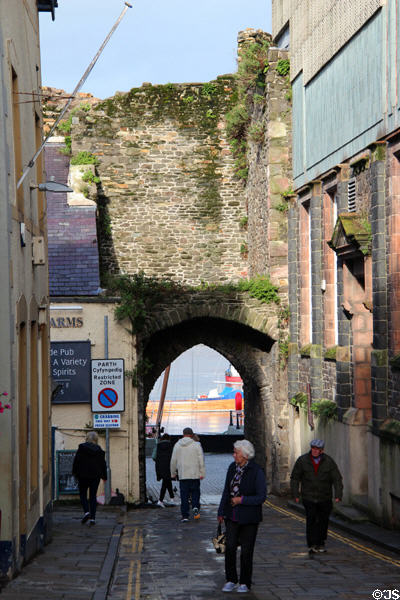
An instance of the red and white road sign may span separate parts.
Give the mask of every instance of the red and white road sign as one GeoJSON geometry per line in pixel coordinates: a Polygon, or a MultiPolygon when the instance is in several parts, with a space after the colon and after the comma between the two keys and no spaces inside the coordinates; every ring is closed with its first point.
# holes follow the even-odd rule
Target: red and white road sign
{"type": "Polygon", "coordinates": [[[92,396],[92,412],[120,412],[124,411],[124,359],[92,359],[91,364],[92,396]]]}

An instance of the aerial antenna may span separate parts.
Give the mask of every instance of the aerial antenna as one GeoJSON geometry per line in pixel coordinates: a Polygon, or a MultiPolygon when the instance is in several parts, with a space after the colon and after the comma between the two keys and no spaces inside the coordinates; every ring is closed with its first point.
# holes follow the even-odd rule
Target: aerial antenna
{"type": "Polygon", "coordinates": [[[24,170],[17,184],[17,190],[20,187],[29,171],[34,165],[38,157],[42,151],[46,143],[51,136],[68,109],[71,103],[86,80],[96,63],[99,57],[103,51],[109,40],[127,12],[128,8],[132,8],[132,5],[127,2],[124,2],[125,6],[122,12],[105,39],[80,80],[79,81],[66,104],[53,125],[50,131],[35,154],[29,162],[27,166],[24,170]]]}

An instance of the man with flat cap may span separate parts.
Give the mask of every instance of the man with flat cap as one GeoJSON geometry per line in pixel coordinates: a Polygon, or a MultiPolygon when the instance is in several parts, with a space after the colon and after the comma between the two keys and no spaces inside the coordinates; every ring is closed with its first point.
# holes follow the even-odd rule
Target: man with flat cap
{"type": "Polygon", "coordinates": [[[170,463],[171,477],[173,479],[179,478],[181,505],[181,522],[187,522],[189,519],[189,499],[191,496],[191,502],[194,520],[200,519],[200,480],[205,477],[204,454],[200,442],[194,440],[194,431],[189,427],[183,428],[183,436],[174,446],[170,463]]]}
{"type": "Polygon", "coordinates": [[[300,494],[306,513],[306,536],[310,555],[319,552],[326,552],[325,543],[327,536],[329,517],[332,507],[332,486],[334,490],[335,503],[341,501],[343,490],[342,476],[334,460],[324,453],[324,441],[320,439],[315,439],[310,442],[310,451],[297,459],[291,474],[291,490],[296,502],[300,501],[300,494]]]}

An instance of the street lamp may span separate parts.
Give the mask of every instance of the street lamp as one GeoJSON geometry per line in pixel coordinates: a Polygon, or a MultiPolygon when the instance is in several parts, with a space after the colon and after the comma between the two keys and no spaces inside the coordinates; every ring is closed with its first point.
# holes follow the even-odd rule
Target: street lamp
{"type": "Polygon", "coordinates": [[[31,184],[30,187],[32,189],[38,189],[43,192],[62,193],[70,193],[74,190],[65,184],[53,181],[48,181],[44,183],[35,184],[31,184]]]}

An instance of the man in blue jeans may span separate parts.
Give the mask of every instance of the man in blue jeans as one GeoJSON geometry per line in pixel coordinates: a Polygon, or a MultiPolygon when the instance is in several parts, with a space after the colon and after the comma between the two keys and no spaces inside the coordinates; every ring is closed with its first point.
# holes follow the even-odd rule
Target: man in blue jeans
{"type": "Polygon", "coordinates": [[[181,522],[185,522],[189,521],[189,514],[190,510],[189,499],[191,497],[192,510],[194,519],[198,520],[200,517],[200,480],[205,477],[204,456],[203,451],[200,443],[194,440],[194,431],[189,427],[183,428],[183,436],[175,445],[173,449],[170,466],[172,479],[179,478],[181,502],[181,522]]]}

